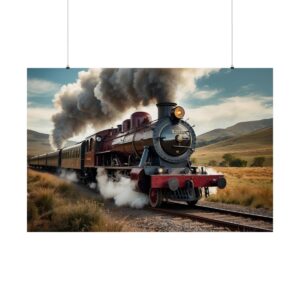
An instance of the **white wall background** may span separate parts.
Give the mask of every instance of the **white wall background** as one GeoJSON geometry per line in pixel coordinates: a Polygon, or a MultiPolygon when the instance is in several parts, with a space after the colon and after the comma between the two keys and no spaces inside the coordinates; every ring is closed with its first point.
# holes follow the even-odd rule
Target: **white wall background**
{"type": "MultiPolygon", "coordinates": [[[[2,0],[0,6],[0,26],[1,138],[0,263],[0,299],[193,299],[197,298],[210,299],[299,299],[299,207],[299,142],[299,26],[299,0],[235,0],[235,50],[234,63],[236,67],[274,67],[275,167],[274,189],[275,201],[275,232],[271,234],[233,233],[147,234],[52,234],[26,233],[26,67],[66,67],[66,0],[2,0]]],[[[109,0],[70,0],[70,39],[70,66],[76,67],[230,67],[230,0],[109,0]]]]}

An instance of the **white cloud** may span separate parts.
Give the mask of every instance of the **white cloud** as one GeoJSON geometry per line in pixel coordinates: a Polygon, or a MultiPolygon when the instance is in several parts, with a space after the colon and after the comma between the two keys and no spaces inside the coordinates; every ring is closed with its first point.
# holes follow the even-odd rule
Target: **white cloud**
{"type": "Polygon", "coordinates": [[[196,80],[197,80],[204,77],[208,77],[212,74],[220,71],[222,69],[212,68],[198,69],[194,68],[196,69],[187,69],[183,72],[182,77],[183,75],[183,79],[176,92],[175,101],[179,101],[188,97],[194,93],[197,87],[196,84],[196,80]]]}
{"type": "Polygon", "coordinates": [[[32,107],[28,107],[27,110],[27,128],[30,129],[40,132],[45,133],[50,133],[51,129],[53,128],[53,124],[51,120],[51,116],[58,111],[54,108],[50,108],[32,107]]]}
{"type": "Polygon", "coordinates": [[[189,123],[194,124],[196,133],[197,135],[218,128],[225,128],[239,122],[246,121],[257,120],[267,118],[271,118],[273,115],[273,108],[266,104],[273,98],[256,95],[256,96],[235,97],[227,98],[223,103],[214,105],[209,105],[191,109],[187,109],[186,115],[189,119],[189,123]]]}
{"type": "Polygon", "coordinates": [[[204,100],[211,98],[220,92],[218,91],[220,90],[200,90],[202,91],[198,91],[194,93],[193,93],[192,97],[195,99],[204,100]]]}
{"type": "Polygon", "coordinates": [[[52,94],[56,92],[60,89],[61,85],[47,80],[35,79],[28,79],[27,84],[27,90],[28,96],[32,97],[37,96],[47,95],[52,94]]]}

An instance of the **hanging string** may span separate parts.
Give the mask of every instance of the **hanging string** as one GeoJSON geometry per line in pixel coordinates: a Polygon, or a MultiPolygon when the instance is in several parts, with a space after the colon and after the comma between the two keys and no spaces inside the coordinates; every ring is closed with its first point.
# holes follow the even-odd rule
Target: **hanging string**
{"type": "MultiPolygon", "coordinates": [[[[233,42],[234,38],[233,27],[233,0],[231,0],[231,69],[234,69],[233,58],[233,42]]],[[[69,62],[69,0],[67,0],[67,56],[67,64],[66,69],[70,69],[69,62]]]]}
{"type": "Polygon", "coordinates": [[[233,60],[233,0],[231,0],[231,69],[234,69],[233,60]]]}
{"type": "Polygon", "coordinates": [[[67,0],[67,54],[66,52],[67,56],[67,64],[66,69],[70,69],[69,62],[69,0],[67,0]]]}

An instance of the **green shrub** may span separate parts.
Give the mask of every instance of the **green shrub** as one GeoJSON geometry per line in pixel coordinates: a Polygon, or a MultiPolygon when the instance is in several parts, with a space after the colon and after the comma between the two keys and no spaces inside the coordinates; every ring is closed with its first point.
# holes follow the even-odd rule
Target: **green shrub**
{"type": "Polygon", "coordinates": [[[247,166],[247,162],[246,160],[242,160],[238,158],[233,159],[231,162],[230,160],[229,166],[234,167],[245,167],[247,166]]]}
{"type": "Polygon", "coordinates": [[[226,163],[228,164],[233,160],[235,159],[233,155],[229,153],[225,153],[227,154],[224,154],[222,158],[223,158],[226,163]]]}
{"type": "Polygon", "coordinates": [[[251,167],[263,167],[265,161],[265,157],[255,157],[252,164],[251,163],[251,167]]]}

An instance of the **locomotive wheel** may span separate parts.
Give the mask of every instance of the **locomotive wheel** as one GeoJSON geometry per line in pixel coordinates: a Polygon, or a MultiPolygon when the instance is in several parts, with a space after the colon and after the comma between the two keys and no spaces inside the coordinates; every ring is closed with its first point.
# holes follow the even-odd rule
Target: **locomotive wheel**
{"type": "Polygon", "coordinates": [[[193,206],[195,206],[197,204],[198,200],[197,198],[197,200],[189,201],[187,201],[187,204],[192,207],[193,206]]]}
{"type": "Polygon", "coordinates": [[[152,208],[157,208],[161,206],[162,202],[162,194],[160,190],[156,189],[150,189],[149,194],[149,203],[152,208]]]}
{"type": "Polygon", "coordinates": [[[197,198],[196,200],[191,201],[187,201],[187,204],[192,207],[193,206],[195,206],[199,200],[200,200],[202,196],[202,192],[201,188],[195,188],[195,194],[197,198]]]}

